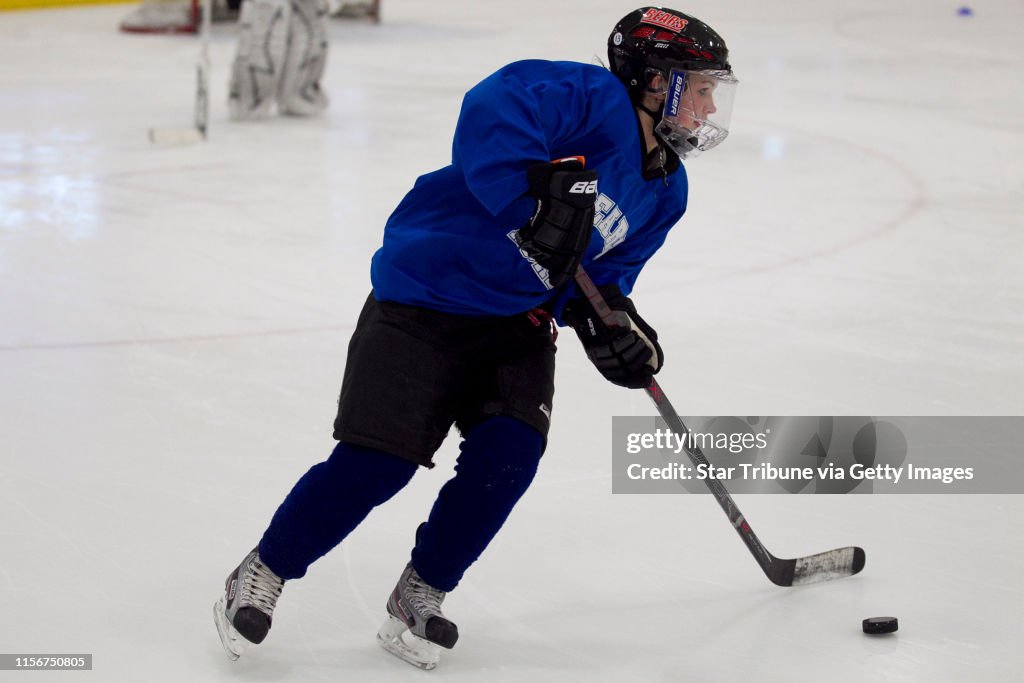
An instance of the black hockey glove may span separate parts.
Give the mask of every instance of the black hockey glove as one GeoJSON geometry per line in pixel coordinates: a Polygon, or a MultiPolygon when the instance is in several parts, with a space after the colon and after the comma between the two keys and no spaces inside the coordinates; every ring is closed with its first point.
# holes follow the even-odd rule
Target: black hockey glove
{"type": "Polygon", "coordinates": [[[609,284],[598,288],[609,306],[616,314],[620,326],[610,328],[603,323],[600,317],[585,297],[570,300],[565,306],[563,317],[575,330],[580,339],[589,358],[605,378],[617,385],[629,388],[645,388],[650,386],[652,377],[661,369],[664,359],[662,350],[657,341],[657,333],[637,313],[632,301],[623,295],[617,285],[609,284]]]}
{"type": "Polygon", "coordinates": [[[552,288],[557,288],[572,277],[589,243],[593,228],[594,206],[597,196],[597,174],[593,171],[585,171],[582,161],[574,158],[535,164],[527,169],[528,195],[537,200],[535,212],[525,226],[519,230],[519,246],[530,258],[549,271],[549,282],[552,288]]]}

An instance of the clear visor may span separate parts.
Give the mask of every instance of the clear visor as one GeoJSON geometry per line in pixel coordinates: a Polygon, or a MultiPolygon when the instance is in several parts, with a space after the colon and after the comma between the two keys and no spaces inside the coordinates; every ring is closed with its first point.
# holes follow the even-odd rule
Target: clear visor
{"type": "Polygon", "coordinates": [[[671,69],[665,91],[666,97],[661,121],[655,127],[656,134],[683,159],[692,158],[720,144],[727,137],[735,93],[738,82],[731,72],[714,70],[690,71],[671,69]]]}

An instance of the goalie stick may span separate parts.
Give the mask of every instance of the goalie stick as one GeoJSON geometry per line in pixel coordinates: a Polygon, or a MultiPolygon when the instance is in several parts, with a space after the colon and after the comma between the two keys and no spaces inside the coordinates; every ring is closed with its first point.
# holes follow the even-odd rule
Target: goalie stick
{"type": "Polygon", "coordinates": [[[200,33],[200,54],[197,66],[197,85],[194,118],[194,124],[204,140],[207,138],[207,132],[209,113],[209,73],[210,69],[209,46],[211,38],[212,14],[213,0],[203,0],[202,9],[202,17],[200,33]]]}
{"type": "MultiPolygon", "coordinates": [[[[758,538],[724,486],[718,479],[704,478],[705,482],[769,580],[780,586],[806,585],[854,575],[863,569],[865,562],[865,551],[858,547],[845,547],[794,559],[781,559],[769,552],[758,538]]],[[[710,464],[699,447],[686,438],[689,431],[656,380],[652,378],[651,384],[645,390],[670,428],[681,438],[687,455],[695,467],[702,465],[706,467],[710,464]]],[[[622,326],[587,273],[579,265],[574,277],[576,283],[606,326],[613,328],[622,326]]]]}
{"type": "Polygon", "coordinates": [[[150,141],[157,145],[185,145],[206,141],[209,115],[209,74],[210,70],[209,45],[211,38],[212,10],[213,0],[203,0],[200,29],[200,50],[196,68],[196,81],[195,106],[192,127],[159,127],[150,129],[149,133],[150,141]]]}

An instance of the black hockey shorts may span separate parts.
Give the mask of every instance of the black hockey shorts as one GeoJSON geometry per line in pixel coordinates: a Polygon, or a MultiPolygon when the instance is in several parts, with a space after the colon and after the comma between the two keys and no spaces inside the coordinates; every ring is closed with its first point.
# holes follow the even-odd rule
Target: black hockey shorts
{"type": "Polygon", "coordinates": [[[463,436],[488,416],[505,415],[525,422],[547,439],[554,389],[555,348],[550,322],[534,312],[507,317],[466,317],[407,305],[375,300],[371,292],[363,308],[349,345],[333,438],[343,442],[374,448],[432,468],[432,458],[454,423],[463,436]]]}

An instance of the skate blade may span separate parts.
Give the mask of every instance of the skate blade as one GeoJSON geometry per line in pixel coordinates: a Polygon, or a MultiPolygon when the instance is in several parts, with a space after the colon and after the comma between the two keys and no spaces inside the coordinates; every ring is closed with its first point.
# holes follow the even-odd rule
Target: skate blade
{"type": "Polygon", "coordinates": [[[377,637],[378,641],[384,649],[406,662],[424,670],[431,670],[435,668],[440,660],[441,649],[439,645],[432,643],[409,632],[407,625],[396,617],[389,616],[378,632],[377,637]]]}
{"type": "Polygon", "coordinates": [[[226,602],[224,596],[221,596],[219,600],[215,603],[213,610],[215,623],[221,643],[229,659],[233,661],[237,660],[244,651],[247,642],[228,621],[226,615],[226,602]]]}
{"type": "Polygon", "coordinates": [[[268,101],[263,104],[257,106],[247,107],[238,100],[233,98],[229,100],[229,120],[238,122],[251,121],[256,121],[268,119],[272,114],[271,107],[274,101],[268,101]]]}

